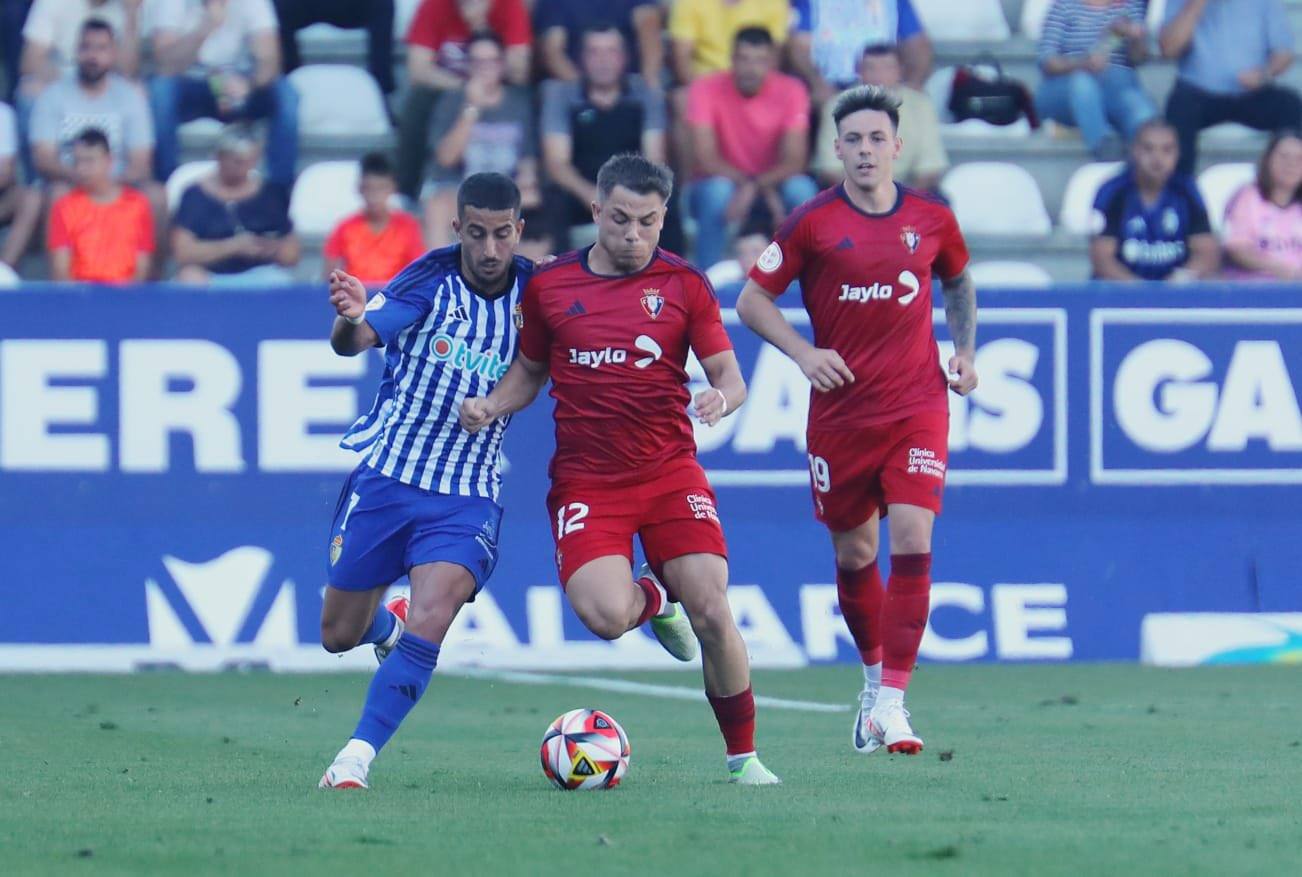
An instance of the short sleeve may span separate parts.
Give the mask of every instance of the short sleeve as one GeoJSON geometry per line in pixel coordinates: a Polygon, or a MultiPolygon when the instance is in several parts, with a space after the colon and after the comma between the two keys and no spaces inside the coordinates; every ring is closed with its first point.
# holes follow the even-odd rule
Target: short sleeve
{"type": "Polygon", "coordinates": [[[423,0],[412,19],[406,37],[406,42],[411,45],[420,46],[434,51],[438,50],[442,34],[439,21],[450,13],[446,8],[447,0],[423,0]]]}
{"type": "Polygon", "coordinates": [[[803,81],[792,77],[788,77],[788,82],[790,89],[787,100],[788,112],[783,124],[783,131],[806,131],[809,127],[811,112],[811,105],[808,91],[803,81]]]}
{"type": "Polygon", "coordinates": [[[783,294],[793,281],[799,277],[807,258],[807,225],[803,220],[805,214],[797,214],[787,220],[779,230],[777,236],[762,253],[749,273],[749,277],[775,298],[783,294]]]}
{"type": "Polygon", "coordinates": [[[923,28],[915,10],[910,0],[897,0],[897,42],[902,42],[916,35],[924,33],[923,28]]]}
{"type": "Polygon", "coordinates": [[[730,339],[723,325],[717,295],[705,277],[693,275],[694,283],[690,283],[688,291],[689,342],[698,359],[702,360],[719,353],[733,349],[730,339]]]}
{"type": "Polygon", "coordinates": [[[631,85],[630,89],[633,94],[642,104],[644,109],[643,118],[643,132],[662,132],[668,129],[668,119],[665,99],[662,93],[654,91],[647,87],[645,82],[638,74],[633,74],[630,78],[631,85]]]}
{"type": "Polygon", "coordinates": [[[136,252],[153,253],[156,249],[153,217],[148,200],[141,194],[133,190],[132,207],[135,213],[134,221],[136,228],[136,252]]]}
{"type": "Polygon", "coordinates": [[[533,34],[529,14],[521,0],[499,0],[490,14],[490,19],[495,19],[493,28],[507,47],[526,46],[532,44],[533,34]]]}
{"type": "Polygon", "coordinates": [[[691,83],[688,89],[686,120],[689,124],[704,127],[711,127],[714,121],[711,104],[711,85],[714,73],[700,78],[691,83]]]}
{"type": "Polygon", "coordinates": [[[431,149],[436,149],[439,141],[451,130],[464,104],[464,97],[462,89],[458,88],[453,90],[445,91],[440,94],[431,115],[429,134],[429,141],[431,149]]]}
{"type": "Polygon", "coordinates": [[[550,78],[542,84],[541,115],[541,134],[546,135],[572,135],[568,110],[570,103],[570,98],[576,85],[550,78]]]}
{"type": "Polygon", "coordinates": [[[364,314],[365,319],[377,333],[382,346],[388,346],[402,330],[428,316],[432,309],[431,285],[437,284],[441,271],[439,262],[432,260],[422,260],[407,266],[379,292],[368,300],[364,314]]]}
{"type": "Polygon", "coordinates": [[[16,152],[16,130],[15,115],[12,109],[6,104],[0,102],[0,159],[5,159],[14,156],[16,152]]]}
{"type": "Polygon", "coordinates": [[[962,273],[970,261],[969,251],[954,214],[947,206],[942,211],[942,220],[940,230],[940,245],[933,265],[937,276],[943,281],[951,280],[962,273]]]}
{"type": "Polygon", "coordinates": [[[71,248],[73,244],[71,230],[68,225],[67,215],[70,195],[61,198],[51,207],[47,233],[47,249],[52,250],[71,248]]]}
{"type": "Polygon", "coordinates": [[[549,362],[552,334],[541,305],[540,285],[536,281],[532,281],[526,286],[521,299],[521,321],[519,329],[519,350],[525,357],[536,362],[549,362]]]}
{"type": "Polygon", "coordinates": [[[674,0],[669,16],[668,29],[669,36],[674,39],[693,41],[698,40],[700,36],[696,0],[674,0]]]}
{"type": "Polygon", "coordinates": [[[60,102],[62,91],[62,84],[56,84],[45,89],[35,100],[29,125],[28,139],[31,144],[52,144],[57,145],[59,137],[60,120],[62,109],[60,102]]]}
{"type": "Polygon", "coordinates": [[[1120,190],[1112,186],[1105,184],[1096,195],[1091,220],[1091,236],[1120,238],[1122,234],[1122,226],[1123,198],[1120,190]]]}
{"type": "Polygon", "coordinates": [[[1195,185],[1191,182],[1186,188],[1186,193],[1188,200],[1188,212],[1189,222],[1188,235],[1209,234],[1211,230],[1209,215],[1204,202],[1195,185]]]}
{"type": "Polygon", "coordinates": [[[201,238],[201,232],[202,228],[201,219],[206,211],[202,190],[198,184],[192,184],[183,193],[172,219],[172,226],[183,228],[201,238]]]}
{"type": "Polygon", "coordinates": [[[1224,217],[1224,239],[1227,244],[1255,244],[1254,226],[1253,191],[1256,185],[1249,183],[1235,193],[1227,206],[1224,217]]]}
{"type": "Polygon", "coordinates": [[[124,143],[127,150],[151,148],[155,146],[155,133],[153,117],[143,92],[135,85],[124,83],[124,143]]]}

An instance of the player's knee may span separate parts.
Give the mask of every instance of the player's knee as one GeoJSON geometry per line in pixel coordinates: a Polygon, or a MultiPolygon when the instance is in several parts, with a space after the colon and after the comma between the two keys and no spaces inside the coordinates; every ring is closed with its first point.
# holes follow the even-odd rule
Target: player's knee
{"type": "Polygon", "coordinates": [[[839,569],[855,571],[866,568],[877,559],[877,545],[865,540],[857,542],[837,544],[836,549],[836,564],[839,569]]]}
{"type": "Polygon", "coordinates": [[[724,586],[706,590],[685,603],[694,631],[699,639],[705,641],[716,639],[724,634],[734,623],[724,586]]]}
{"type": "Polygon", "coordinates": [[[357,646],[360,635],[348,625],[339,623],[323,623],[321,629],[321,640],[323,648],[329,653],[336,654],[348,651],[357,646]]]}
{"type": "Polygon", "coordinates": [[[595,602],[579,606],[574,606],[576,612],[590,632],[604,640],[612,641],[622,636],[629,628],[629,620],[621,609],[613,605],[595,602]]]}

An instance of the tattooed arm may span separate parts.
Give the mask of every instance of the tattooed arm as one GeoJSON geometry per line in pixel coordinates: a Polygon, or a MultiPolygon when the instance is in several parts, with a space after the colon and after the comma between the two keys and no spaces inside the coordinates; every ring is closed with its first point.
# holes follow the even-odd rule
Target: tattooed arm
{"type": "Polygon", "coordinates": [[[959,395],[968,395],[977,386],[978,378],[974,365],[977,316],[976,289],[969,271],[964,270],[961,274],[942,283],[947,323],[955,348],[954,356],[949,360],[948,367],[950,388],[959,395]]]}

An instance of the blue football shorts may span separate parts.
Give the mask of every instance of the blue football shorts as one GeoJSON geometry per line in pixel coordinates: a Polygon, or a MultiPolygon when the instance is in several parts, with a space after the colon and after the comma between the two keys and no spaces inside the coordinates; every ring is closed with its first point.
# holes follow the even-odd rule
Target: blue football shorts
{"type": "Polygon", "coordinates": [[[460,564],[474,576],[477,594],[496,567],[502,508],[488,498],[439,494],[396,480],[362,463],[350,474],[340,494],[330,532],[327,580],[332,587],[356,592],[390,585],[415,566],[439,561],[460,564]]]}

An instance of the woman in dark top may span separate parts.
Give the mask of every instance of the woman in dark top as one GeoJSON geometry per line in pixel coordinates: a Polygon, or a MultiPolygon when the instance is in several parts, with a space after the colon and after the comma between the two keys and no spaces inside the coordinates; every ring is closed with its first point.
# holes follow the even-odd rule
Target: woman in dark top
{"type": "Polygon", "coordinates": [[[172,249],[178,268],[176,278],[179,282],[242,287],[276,285],[294,282],[292,268],[300,259],[301,247],[289,217],[289,192],[281,186],[263,180],[253,172],[260,159],[261,147],[247,128],[232,125],[222,132],[216,148],[217,169],[186,190],[173,218],[172,249]]]}

